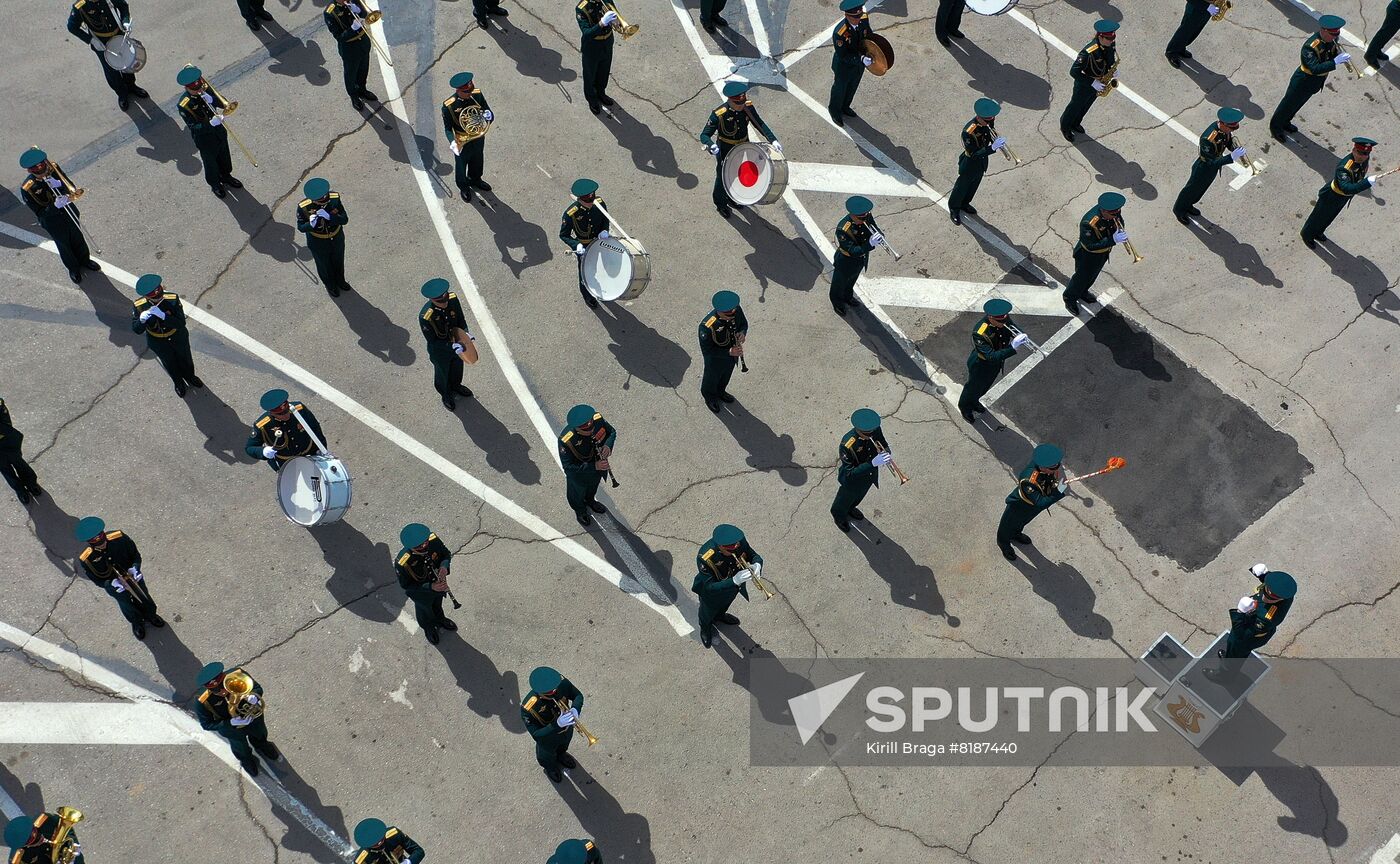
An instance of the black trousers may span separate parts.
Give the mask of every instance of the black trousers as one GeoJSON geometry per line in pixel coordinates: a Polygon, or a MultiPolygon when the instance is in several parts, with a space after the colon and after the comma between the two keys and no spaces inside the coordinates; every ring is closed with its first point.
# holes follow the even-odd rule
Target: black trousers
{"type": "Polygon", "coordinates": [[[608,85],[613,54],[613,38],[602,41],[586,39],[581,47],[583,84],[585,98],[590,106],[600,105],[608,85]]]}
{"type": "Polygon", "coordinates": [[[1073,274],[1062,296],[1064,300],[1084,301],[1088,296],[1090,291],[1108,260],[1109,252],[1095,253],[1076,247],[1073,254],[1075,265],[1073,274]]]}
{"type": "Polygon", "coordinates": [[[16,494],[22,494],[28,489],[38,485],[37,476],[30,465],[25,461],[20,453],[13,454],[0,454],[0,473],[16,494]]]}
{"type": "Polygon", "coordinates": [[[105,81],[108,85],[119,98],[129,98],[131,88],[135,86],[135,75],[131,73],[121,73],[114,70],[110,67],[104,58],[104,52],[93,50],[102,69],[105,81]]]}
{"type": "Polygon", "coordinates": [[[939,0],[935,21],[935,36],[947,39],[951,32],[959,30],[966,0],[939,0]]]}
{"type": "Polygon", "coordinates": [[[1192,42],[1198,37],[1210,20],[1209,12],[1192,4],[1188,3],[1185,8],[1182,20],[1165,48],[1165,56],[1182,58],[1192,42]]]}
{"type": "Polygon", "coordinates": [[[988,167],[989,157],[969,157],[965,152],[959,156],[959,175],[949,195],[949,212],[955,212],[965,209],[975,195],[988,167]]]}
{"type": "Polygon", "coordinates": [[[90,252],[86,239],[72,218],[62,210],[65,209],[75,217],[82,217],[74,203],[67,208],[60,208],[54,215],[41,218],[40,222],[56,245],[62,263],[70,271],[81,270],[91,258],[90,252]]]}
{"type": "Polygon", "coordinates": [[[455,156],[455,180],[458,187],[464,194],[469,194],[469,181],[478,181],[482,179],[484,164],[484,148],[486,136],[482,136],[461,145],[461,153],[455,156]]]}
{"type": "Polygon", "coordinates": [[[1059,122],[1061,132],[1073,132],[1077,126],[1081,125],[1084,118],[1097,100],[1098,92],[1092,86],[1093,79],[1081,79],[1075,78],[1071,99],[1062,113],[1059,122]]]}
{"type": "Polygon", "coordinates": [[[178,385],[193,385],[195,374],[192,355],[187,332],[179,331],[176,335],[162,339],[148,336],[147,343],[173,382],[178,385]]]}
{"type": "Polygon", "coordinates": [[[1011,503],[1007,503],[999,523],[996,535],[996,542],[1000,548],[1007,549],[1018,534],[1022,533],[1025,527],[1042,511],[1030,505],[1018,501],[1011,503]]]}
{"type": "Polygon", "coordinates": [[[559,760],[560,755],[566,753],[573,737],[574,727],[570,726],[565,730],[557,731],[552,735],[545,738],[536,740],[536,758],[539,765],[546,770],[557,770],[561,768],[559,760]]]}
{"type": "Polygon", "coordinates": [[[1303,226],[1301,232],[1302,237],[1309,240],[1316,240],[1322,235],[1341,212],[1351,201],[1351,197],[1334,192],[1329,185],[1319,190],[1317,202],[1303,226]]]}
{"type": "Polygon", "coordinates": [[[737,357],[730,356],[726,353],[714,353],[704,352],[703,357],[704,369],[701,382],[700,391],[707,398],[717,398],[721,393],[725,393],[738,361],[737,357]]]}
{"type": "Polygon", "coordinates": [[[343,228],[333,238],[319,238],[311,235],[307,236],[307,245],[314,259],[317,273],[328,293],[331,289],[343,290],[345,286],[345,242],[343,228]]]}
{"type": "Polygon", "coordinates": [[[212,189],[223,185],[223,178],[231,175],[232,167],[227,131],[221,126],[193,135],[195,144],[200,154],[203,163],[205,180],[212,189]]]}
{"type": "Polygon", "coordinates": [[[265,11],[265,0],[236,0],[240,13],[245,20],[250,21],[257,20],[259,13],[265,11]]]}
{"type": "Polygon", "coordinates": [[[874,472],[853,476],[844,482],[840,482],[830,510],[833,517],[839,520],[849,520],[850,511],[858,506],[872,487],[876,485],[878,475],[874,472]]]}
{"type": "Polygon", "coordinates": [[[144,592],[140,600],[136,599],[129,590],[117,595],[117,602],[120,610],[126,621],[133,625],[154,621],[158,615],[156,603],[150,594],[149,588],[144,581],[137,583],[144,592]]]}
{"type": "Polygon", "coordinates": [[[716,17],[720,15],[727,3],[727,0],[701,0],[700,7],[700,20],[702,24],[706,23],[717,24],[716,17]]]}
{"type": "Polygon", "coordinates": [[[1190,177],[1178,196],[1173,206],[1174,214],[1184,216],[1189,215],[1189,210],[1201,199],[1217,177],[1220,169],[1211,167],[1206,163],[1197,158],[1192,165],[1190,177]]]}
{"type": "Polygon", "coordinates": [[[359,93],[366,88],[371,49],[370,37],[366,34],[359,39],[349,42],[338,42],[338,48],[343,64],[343,79],[346,92],[352,99],[357,98],[359,93]]]}
{"type": "Polygon", "coordinates": [[[461,386],[464,370],[464,362],[449,345],[443,348],[429,347],[429,357],[434,369],[434,387],[441,397],[446,399],[455,395],[457,386],[461,386]]]}
{"type": "Polygon", "coordinates": [[[429,603],[423,603],[414,597],[415,619],[420,627],[429,632],[437,630],[446,618],[443,608],[445,593],[434,592],[436,597],[429,603]]]}
{"type": "Polygon", "coordinates": [[[968,362],[968,378],[958,402],[958,406],[961,411],[969,411],[979,406],[981,397],[989,391],[1004,368],[1004,361],[982,361],[971,358],[968,362]]]}
{"type": "Polygon", "coordinates": [[[719,152],[716,157],[716,165],[715,180],[712,193],[712,200],[716,207],[725,207],[731,203],[723,182],[723,166],[725,159],[729,153],[736,145],[717,140],[715,142],[719,148],[719,152]]]}
{"type": "Polygon", "coordinates": [[[500,0],[473,0],[473,15],[479,20],[484,19],[490,10],[496,9],[500,9],[500,0]]]}
{"type": "Polygon", "coordinates": [[[1326,75],[1311,75],[1297,68],[1293,73],[1286,91],[1270,120],[1270,130],[1277,135],[1285,134],[1296,115],[1311,97],[1321,91],[1325,85],[1326,75]]]}
{"type": "Polygon", "coordinates": [[[576,513],[582,513],[586,511],[588,503],[596,500],[596,494],[602,479],[602,473],[590,468],[580,476],[573,473],[566,474],[566,500],[572,510],[576,513]]]}
{"type": "Polygon", "coordinates": [[[854,302],[854,286],[860,274],[868,264],[868,255],[852,256],[845,255],[838,249],[834,255],[829,297],[833,304],[844,307],[854,302]]]}
{"type": "Polygon", "coordinates": [[[232,733],[224,736],[229,743],[233,753],[240,762],[250,762],[254,760],[253,747],[264,749],[269,745],[267,729],[264,716],[260,716],[245,727],[236,727],[232,733]]]}
{"type": "Polygon", "coordinates": [[[845,111],[850,109],[862,78],[865,73],[865,68],[862,64],[852,67],[838,63],[834,57],[833,62],[833,70],[834,78],[828,104],[829,113],[835,117],[839,116],[845,111]]]}
{"type": "Polygon", "coordinates": [[[1385,19],[1366,48],[1365,57],[1370,60],[1379,61],[1385,54],[1386,47],[1390,41],[1400,30],[1400,4],[1391,1],[1387,6],[1385,19]]]}

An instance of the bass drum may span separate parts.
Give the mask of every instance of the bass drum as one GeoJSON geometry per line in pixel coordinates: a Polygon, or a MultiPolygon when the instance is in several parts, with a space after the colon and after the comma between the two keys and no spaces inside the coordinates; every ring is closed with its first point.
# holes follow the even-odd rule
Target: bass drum
{"type": "Polygon", "coordinates": [[[327,455],[298,456],[283,464],[278,475],[278,499],[284,513],[291,522],[306,527],[339,521],[348,510],[351,503],[352,482],[344,463],[336,457],[327,455]]]}
{"type": "Polygon", "coordinates": [[[725,190],[732,201],[743,206],[771,204],[781,198],[788,184],[788,167],[783,156],[766,143],[747,142],[733,147],[726,156],[723,164],[722,175],[725,190]]]}
{"type": "Polygon", "coordinates": [[[651,270],[649,255],[641,244],[632,239],[610,236],[604,239],[598,239],[588,246],[582,264],[584,284],[593,295],[603,301],[626,301],[634,299],[642,294],[650,280],[651,270]]]}
{"type": "Polygon", "coordinates": [[[147,53],[143,45],[139,40],[126,36],[122,38],[115,38],[105,44],[104,59],[108,66],[119,73],[133,74],[140,71],[146,65],[147,53]]]}
{"type": "Polygon", "coordinates": [[[877,33],[872,33],[863,43],[863,53],[872,59],[871,65],[867,67],[868,71],[877,76],[882,76],[892,68],[895,62],[895,55],[893,47],[887,38],[877,33]]]}
{"type": "Polygon", "coordinates": [[[966,7],[977,14],[989,16],[1001,15],[1007,12],[1017,5],[1018,0],[966,0],[966,7]]]}

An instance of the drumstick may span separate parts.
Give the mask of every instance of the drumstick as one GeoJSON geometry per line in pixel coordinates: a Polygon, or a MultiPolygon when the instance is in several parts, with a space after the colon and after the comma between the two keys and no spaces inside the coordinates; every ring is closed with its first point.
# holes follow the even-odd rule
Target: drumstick
{"type": "Polygon", "coordinates": [[[295,407],[291,407],[291,412],[297,421],[316,445],[321,454],[327,456],[331,455],[326,446],[313,431],[307,422],[303,419],[298,411],[295,407]]]}
{"type": "Polygon", "coordinates": [[[629,240],[633,239],[629,233],[619,224],[603,206],[601,201],[595,200],[594,205],[608,220],[611,226],[624,238],[629,240]]]}

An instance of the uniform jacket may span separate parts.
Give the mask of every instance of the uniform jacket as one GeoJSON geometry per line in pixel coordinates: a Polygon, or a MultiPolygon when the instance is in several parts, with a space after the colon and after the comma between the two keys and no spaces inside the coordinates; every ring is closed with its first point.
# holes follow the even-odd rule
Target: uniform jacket
{"type": "Polygon", "coordinates": [[[431,588],[432,584],[437,581],[437,568],[442,567],[450,571],[451,552],[435,534],[430,534],[426,554],[421,555],[408,548],[401,548],[395,560],[395,570],[399,583],[409,597],[418,603],[429,604],[446,595],[431,588]]]}
{"type": "Polygon", "coordinates": [[[357,851],[354,864],[395,864],[395,862],[409,862],[409,864],[417,864],[423,860],[425,853],[421,846],[394,826],[387,830],[384,840],[372,848],[363,848],[357,851]]]}
{"type": "Polygon", "coordinates": [[[112,6],[115,7],[122,20],[114,21],[109,8],[104,0],[78,0],[72,6],[67,22],[67,28],[70,33],[86,42],[94,35],[104,41],[119,34],[123,24],[129,23],[130,13],[127,0],[112,0],[112,6]]]}
{"type": "MultiPolygon", "coordinates": [[[[206,688],[201,692],[196,705],[198,719],[203,728],[225,736],[247,734],[248,726],[234,726],[229,722],[231,715],[227,701],[221,691],[217,693],[206,688]]],[[[252,692],[262,698],[263,688],[254,678],[252,692]]],[[[237,670],[231,669],[224,673],[228,674],[237,670]]]]}
{"type": "MultiPolygon", "coordinates": [[[[256,421],[245,444],[245,452],[254,459],[265,460],[262,451],[264,446],[269,446],[278,451],[278,459],[284,461],[300,456],[318,452],[315,443],[292,415],[281,422],[266,411],[256,421]]],[[[299,413],[322,442],[326,440],[321,427],[313,413],[301,402],[291,402],[290,407],[299,413]]]]}
{"type": "Polygon", "coordinates": [[[1265,602],[1263,598],[1264,585],[1260,584],[1253,596],[1257,604],[1253,613],[1242,613],[1237,609],[1230,609],[1232,639],[1240,641],[1251,650],[1256,650],[1266,644],[1286,617],[1294,598],[1283,599],[1271,604],[1265,602]]]}
{"type": "Polygon", "coordinates": [[[564,210],[559,234],[560,238],[572,253],[576,244],[590,245],[601,231],[610,229],[610,222],[596,205],[601,202],[606,209],[606,202],[598,197],[593,207],[586,207],[576,201],[564,210]]]}
{"type": "MultiPolygon", "coordinates": [[[[62,208],[55,206],[56,197],[76,187],[56,163],[50,160],[51,172],[45,176],[29,175],[21,186],[23,200],[44,227],[51,230],[51,220],[72,224],[62,208]],[[65,184],[67,189],[52,187],[46,178],[51,178],[65,184]]],[[[69,208],[75,217],[81,216],[75,203],[70,203],[69,208]]]]}
{"type": "Polygon", "coordinates": [[[1116,47],[1103,47],[1096,38],[1079,51],[1071,67],[1071,77],[1087,84],[1090,80],[1105,77],[1116,63],[1116,47]]]}
{"type": "Polygon", "coordinates": [[[998,327],[991,324],[988,318],[984,317],[979,323],[972,336],[973,348],[968,362],[994,363],[999,366],[1018,352],[1010,344],[1014,336],[1010,328],[1015,323],[1008,314],[1005,322],[1007,326],[998,327]]]}
{"type": "Polygon", "coordinates": [[[343,226],[348,223],[348,215],[339,193],[330,192],[328,201],[323,207],[332,217],[326,221],[319,221],[314,227],[310,220],[323,206],[309,197],[301,200],[297,206],[297,229],[311,237],[322,239],[331,239],[341,232],[343,226]]]}
{"type": "Polygon", "coordinates": [[[420,311],[419,320],[421,330],[430,348],[447,351],[455,340],[454,328],[467,329],[464,312],[455,292],[449,292],[447,306],[441,309],[434,305],[431,300],[426,302],[420,311]]]}
{"type": "Polygon", "coordinates": [[[1314,33],[1304,44],[1300,51],[1300,62],[1299,71],[1312,76],[1324,76],[1336,69],[1335,58],[1341,52],[1340,39],[1334,40],[1330,43],[1323,40],[1320,33],[1314,33]]]}
{"type": "Polygon", "coordinates": [[[13,424],[10,413],[3,399],[0,399],[0,456],[18,458],[22,456],[22,449],[23,433],[16,429],[13,424]]]}
{"type": "Polygon", "coordinates": [[[588,436],[569,426],[560,431],[558,447],[563,469],[568,476],[590,478],[598,473],[594,465],[599,459],[598,451],[601,446],[613,447],[617,436],[615,428],[602,418],[601,413],[595,413],[593,419],[594,427],[588,436]]]}
{"type": "Polygon", "coordinates": [[[992,143],[997,136],[993,120],[985,126],[979,125],[974,117],[963,129],[961,136],[964,153],[967,157],[986,160],[994,152],[991,147],[992,143]]]}
{"type": "Polygon", "coordinates": [[[134,302],[131,328],[136,334],[144,333],[149,340],[159,339],[164,340],[183,334],[187,339],[186,321],[181,302],[175,292],[163,291],[160,302],[153,304],[144,296],[137,298],[134,302]],[[140,318],[141,314],[153,305],[166,314],[164,318],[154,315],[143,322],[140,318]]]}
{"type": "Polygon", "coordinates": [[[849,257],[867,257],[872,249],[869,244],[870,238],[875,231],[879,230],[872,216],[867,214],[864,223],[857,222],[848,214],[838,224],[835,234],[839,254],[849,257]]]}
{"type": "Polygon", "coordinates": [[[445,134],[449,143],[457,141],[459,136],[464,135],[466,130],[458,123],[459,111],[476,104],[483,112],[491,109],[481,88],[475,88],[472,93],[465,97],[460,97],[455,92],[443,102],[441,112],[445,134]]]}
{"type": "Polygon", "coordinates": [[[1351,154],[1340,160],[1334,172],[1334,178],[1327,188],[1338,194],[1350,197],[1369,188],[1372,184],[1366,178],[1366,170],[1370,163],[1369,159],[1358,163],[1351,154]]]}
{"type": "Polygon", "coordinates": [[[712,111],[705,126],[700,135],[700,141],[707,146],[713,144],[716,135],[721,143],[738,144],[749,141],[748,132],[751,118],[755,121],[761,134],[770,142],[776,138],[772,131],[759,115],[752,102],[746,99],[743,108],[736,110],[728,99],[724,103],[712,111]]]}
{"type": "Polygon", "coordinates": [[[863,69],[863,41],[872,34],[868,13],[863,13],[858,25],[853,28],[845,18],[834,27],[832,36],[834,49],[832,65],[833,71],[842,66],[849,68],[863,69]]]}
{"type": "Polygon", "coordinates": [[[741,307],[736,307],[734,318],[727,320],[712,310],[700,324],[698,330],[699,345],[703,354],[712,357],[728,358],[730,349],[736,344],[735,337],[739,334],[747,334],[748,322],[741,307]]]}
{"type": "Polygon", "coordinates": [[[105,549],[99,550],[86,544],[79,559],[89,579],[101,587],[114,599],[120,596],[111,583],[119,574],[126,575],[128,570],[133,567],[139,572],[141,568],[141,559],[139,551],[132,538],[120,531],[106,531],[107,543],[105,549]]]}
{"type": "Polygon", "coordinates": [[[607,11],[607,7],[602,3],[595,0],[581,0],[576,7],[576,20],[579,27],[584,41],[606,42],[613,38],[613,32],[610,26],[601,25],[601,16],[607,11]]]}
{"type": "Polygon", "coordinates": [[[737,557],[742,556],[750,563],[762,563],[763,559],[745,539],[741,540],[736,555],[732,556],[719,549],[712,540],[706,542],[700,549],[696,559],[697,573],[692,585],[692,591],[698,595],[702,604],[713,607],[726,607],[736,596],[741,595],[748,601],[747,583],[737,585],[733,580],[733,575],[743,568],[737,557]]]}
{"type": "Polygon", "coordinates": [[[1212,168],[1220,169],[1230,164],[1234,161],[1231,154],[1237,145],[1234,140],[1232,134],[1227,130],[1221,129],[1218,122],[1209,127],[1200,135],[1198,160],[1212,168]]]}
{"type": "Polygon", "coordinates": [[[1039,512],[1047,509],[1067,494],[1058,490],[1059,477],[1057,472],[1038,469],[1033,463],[1029,463],[1020,474],[1017,486],[1006,498],[1006,504],[1030,506],[1039,512]]]}
{"type": "MultiPolygon", "coordinates": [[[[332,1],[323,11],[323,18],[328,30],[335,40],[342,45],[359,41],[366,38],[364,27],[359,30],[352,28],[355,18],[348,5],[343,6],[332,1]]],[[[364,18],[367,13],[362,5],[358,4],[360,18],[364,18]]]]}
{"type": "Polygon", "coordinates": [[[1108,254],[1116,244],[1112,236],[1119,227],[1126,224],[1120,215],[1117,221],[1106,216],[1096,206],[1081,218],[1079,236],[1076,248],[1099,254],[1108,254]]]}
{"type": "MultiPolygon", "coordinates": [[[[50,864],[53,859],[53,849],[51,844],[58,830],[59,820],[57,814],[44,812],[35,819],[35,827],[45,842],[37,842],[33,845],[16,849],[10,859],[10,864],[50,864]]],[[[74,864],[84,864],[84,855],[80,852],[74,857],[74,864]]],[[[67,836],[77,841],[76,829],[71,829],[67,836]]]]}
{"type": "Polygon", "coordinates": [[[852,428],[843,438],[838,453],[838,482],[844,484],[856,478],[870,477],[875,485],[879,486],[879,476],[878,467],[871,462],[878,452],[875,445],[876,441],[888,451],[888,444],[881,429],[875,429],[870,438],[862,438],[856,429],[852,428]]]}
{"type": "Polygon", "coordinates": [[[566,745],[572,734],[574,727],[560,728],[555,721],[561,712],[554,699],[561,699],[572,707],[581,715],[585,697],[568,678],[563,678],[559,686],[554,689],[552,697],[546,697],[531,689],[522,700],[521,711],[522,722],[538,745],[547,749],[566,745]]]}
{"type": "Polygon", "coordinates": [[[203,135],[213,133],[218,128],[209,122],[215,115],[215,109],[226,112],[229,102],[207,89],[194,95],[187,90],[180,99],[178,105],[178,111],[193,136],[197,138],[203,135]],[[213,101],[209,103],[204,99],[205,94],[213,101]]]}

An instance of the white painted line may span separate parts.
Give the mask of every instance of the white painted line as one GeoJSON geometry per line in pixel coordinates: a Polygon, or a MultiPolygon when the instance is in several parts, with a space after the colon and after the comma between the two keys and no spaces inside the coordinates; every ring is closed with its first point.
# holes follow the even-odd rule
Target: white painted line
{"type": "Polygon", "coordinates": [[[923,197],[923,193],[908,174],[883,168],[837,164],[788,161],[788,187],[800,191],[808,191],[885,196],[923,197]]]}
{"type": "MultiPolygon", "coordinates": [[[[1194,144],[1198,144],[1200,135],[1188,129],[1169,115],[1141,96],[1125,84],[1121,80],[1116,92],[1131,101],[1160,122],[1194,144]]],[[[1044,30],[1033,20],[1018,10],[1012,9],[1007,14],[1066,56],[1073,59],[1077,56],[1079,49],[1073,48],[1048,31],[1044,30]]],[[[1230,167],[1238,173],[1242,173],[1245,179],[1239,186],[1243,186],[1252,176],[1248,170],[1237,164],[1232,163],[1230,167]]],[[[1230,188],[1235,189],[1239,188],[1232,183],[1230,188]]]]}
{"type": "Polygon", "coordinates": [[[0,813],[3,813],[7,820],[17,818],[25,814],[20,805],[2,788],[0,788],[0,813]]]}
{"type": "Polygon", "coordinates": [[[771,58],[771,47],[766,28],[760,16],[757,0],[744,0],[754,37],[755,46],[763,58],[771,58]]]}
{"type": "Polygon", "coordinates": [[[156,703],[106,702],[2,702],[0,706],[0,744],[79,744],[154,745],[184,745],[196,743],[180,730],[159,720],[166,707],[156,703]]]}
{"type": "MultiPolygon", "coordinates": [[[[1069,322],[1056,332],[1052,337],[1041,344],[1041,351],[1033,353],[1022,361],[993,386],[982,399],[983,404],[990,406],[1006,392],[1040,363],[1052,352],[1085,326],[1089,318],[1071,316],[1069,322]]],[[[1097,295],[1101,311],[1109,306],[1122,290],[1115,287],[1097,295]]]]}
{"type": "MultiPolygon", "coordinates": [[[[160,696],[75,653],[0,621],[0,639],[10,643],[34,657],[69,671],[116,695],[134,702],[147,704],[153,711],[147,722],[163,724],[191,743],[202,746],[219,761],[246,777],[226,741],[213,733],[203,730],[193,717],[162,701],[160,696]]],[[[267,796],[296,818],[304,827],[344,860],[350,861],[355,850],[328,825],[288,792],[272,776],[259,780],[248,779],[267,796]]]]}
{"type": "Polygon", "coordinates": [[[980,312],[982,305],[992,294],[1011,301],[1016,314],[1069,317],[1060,293],[1042,286],[973,282],[915,277],[867,277],[862,281],[867,295],[880,304],[913,308],[936,309],[963,312],[980,312]]]}
{"type": "Polygon", "coordinates": [[[400,624],[407,630],[410,635],[416,635],[419,631],[414,612],[410,610],[411,604],[401,608],[396,618],[396,623],[400,624]]]}
{"type": "MultiPolygon", "coordinates": [[[[688,636],[694,630],[675,607],[658,605],[647,593],[637,594],[620,588],[624,574],[593,552],[555,529],[544,521],[333,386],[269,347],[196,305],[187,303],[184,307],[188,319],[209,329],[230,343],[259,358],[283,375],[315,393],[496,510],[580,563],[666,619],[678,635],[688,636]]],[[[57,252],[52,242],[5,223],[0,223],[0,232],[19,240],[57,252]]],[[[134,288],[135,276],[97,257],[108,277],[134,288]]]]}
{"type": "Polygon", "coordinates": [[[1385,845],[1375,852],[1369,860],[1368,864],[1396,864],[1400,859],[1400,833],[1396,833],[1388,840],[1385,845]]]}

